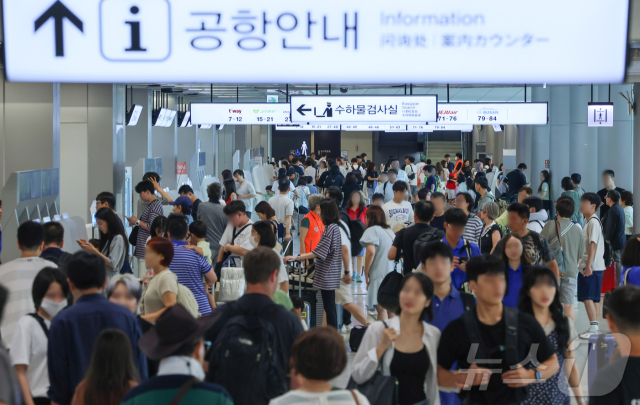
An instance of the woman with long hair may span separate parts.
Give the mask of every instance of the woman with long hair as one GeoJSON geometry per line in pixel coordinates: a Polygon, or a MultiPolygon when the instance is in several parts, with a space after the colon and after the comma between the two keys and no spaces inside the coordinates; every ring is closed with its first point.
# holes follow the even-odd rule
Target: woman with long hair
{"type": "MultiPolygon", "coordinates": [[[[347,201],[346,210],[351,220],[360,220],[364,225],[366,222],[366,214],[368,209],[365,205],[365,197],[363,191],[355,191],[351,193],[350,197],[347,201]]],[[[355,264],[353,270],[354,280],[357,282],[362,282],[362,278],[361,274],[362,268],[362,262],[365,250],[364,246],[363,249],[356,255],[355,264]]]]}
{"type": "Polygon", "coordinates": [[[436,175],[438,182],[437,180],[436,190],[434,191],[441,192],[444,188],[443,184],[446,184],[448,177],[443,166],[441,162],[436,162],[436,175]]]}
{"type": "Polygon", "coordinates": [[[326,315],[328,325],[337,329],[338,325],[335,301],[335,292],[340,286],[340,280],[342,276],[342,246],[339,226],[340,222],[340,215],[336,201],[329,199],[324,199],[320,204],[320,216],[325,227],[324,233],[322,235],[318,244],[312,252],[307,253],[296,256],[286,256],[283,261],[304,260],[315,259],[315,269],[313,283],[313,287],[320,290],[326,315]]]}
{"type": "Polygon", "coordinates": [[[540,174],[540,180],[541,182],[538,189],[538,193],[543,202],[543,208],[549,213],[551,208],[550,193],[550,174],[548,170],[542,170],[540,174]]]}
{"type": "Polygon", "coordinates": [[[225,180],[223,184],[224,186],[225,193],[224,198],[225,200],[225,204],[228,204],[232,201],[237,199],[236,187],[235,183],[236,182],[232,179],[228,180],[225,180]]]}
{"type": "Polygon", "coordinates": [[[435,404],[440,402],[437,380],[437,348],[441,333],[436,327],[425,323],[433,318],[432,301],[434,293],[434,284],[424,273],[416,272],[403,279],[400,289],[397,316],[387,321],[377,321],[370,325],[367,329],[351,366],[353,380],[360,385],[369,381],[380,367],[383,376],[393,376],[397,378],[398,400],[399,405],[435,404]]]}
{"type": "Polygon", "coordinates": [[[376,183],[379,179],[379,175],[376,169],[376,164],[373,162],[368,162],[366,169],[365,178],[365,182],[367,190],[367,195],[370,199],[373,197],[375,188],[376,187],[376,183]]]}
{"type": "Polygon", "coordinates": [[[255,211],[261,221],[267,221],[271,224],[272,228],[277,240],[281,240],[284,239],[284,229],[277,219],[275,215],[275,211],[267,201],[262,201],[255,206],[255,211]],[[282,232],[280,232],[279,228],[282,228],[282,232]]]}
{"type": "Polygon", "coordinates": [[[105,261],[108,279],[119,273],[128,258],[129,243],[121,221],[117,215],[110,208],[104,208],[99,209],[95,215],[100,235],[100,247],[97,249],[85,240],[77,240],[82,249],[92,253],[100,255],[105,261]]]}
{"type": "Polygon", "coordinates": [[[507,290],[503,300],[503,304],[509,307],[517,308],[518,300],[518,296],[522,283],[524,277],[530,269],[531,265],[525,251],[521,240],[519,236],[513,233],[509,233],[502,239],[502,250],[501,257],[507,269],[507,290]]]}
{"type": "Polygon", "coordinates": [[[573,322],[563,314],[563,305],[560,301],[560,294],[556,276],[548,267],[535,266],[525,275],[520,293],[518,306],[519,310],[534,316],[543,328],[558,357],[559,369],[555,375],[541,383],[529,385],[527,398],[523,403],[528,404],[540,404],[569,405],[571,401],[567,379],[577,402],[581,405],[583,396],[580,387],[580,378],[577,367],[573,366],[575,356],[572,342],[578,338],[573,322]],[[565,369],[563,366],[565,359],[571,359],[572,366],[565,369]]]}
{"type": "Polygon", "coordinates": [[[356,176],[353,172],[348,172],[345,179],[344,183],[342,187],[342,191],[344,196],[342,204],[342,208],[346,208],[347,204],[349,201],[352,193],[361,191],[361,187],[356,176]]]}
{"type": "Polygon", "coordinates": [[[372,205],[368,209],[366,217],[366,229],[359,243],[365,248],[365,266],[364,273],[367,291],[367,300],[366,305],[369,311],[377,310],[378,320],[385,320],[389,318],[387,312],[383,307],[379,305],[377,299],[379,287],[387,274],[394,270],[394,263],[387,259],[387,255],[393,244],[395,235],[389,227],[384,211],[381,207],[372,205]]]}
{"type": "Polygon", "coordinates": [[[119,405],[127,393],[138,384],[138,373],[134,362],[132,344],[126,334],[117,329],[106,329],[101,332],[96,341],[85,379],[81,381],[77,387],[71,405],[119,405]]]}

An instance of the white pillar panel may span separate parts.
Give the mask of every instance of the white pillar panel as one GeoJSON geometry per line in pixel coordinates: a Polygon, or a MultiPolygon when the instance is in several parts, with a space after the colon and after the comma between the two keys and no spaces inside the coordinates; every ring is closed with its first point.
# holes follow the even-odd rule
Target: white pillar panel
{"type": "MultiPolygon", "coordinates": [[[[591,100],[591,85],[583,85],[581,86],[571,86],[570,91],[570,150],[568,154],[569,160],[569,176],[574,173],[579,173],[582,178],[581,186],[586,190],[595,191],[599,185],[598,174],[597,128],[587,126],[587,108],[588,104],[591,100]]],[[[597,100],[598,86],[594,86],[594,96],[597,100]]]]}
{"type": "MultiPolygon", "coordinates": [[[[549,147],[550,125],[531,126],[531,165],[528,165],[528,169],[526,175],[533,189],[537,190],[540,184],[539,177],[539,173],[545,169],[545,160],[549,160],[549,147]]],[[[550,87],[544,88],[540,86],[532,88],[532,102],[550,102],[550,87]]],[[[550,110],[553,107],[549,104],[550,110]]]]}
{"type": "MultiPolygon", "coordinates": [[[[550,187],[552,203],[552,208],[554,205],[553,201],[557,200],[563,191],[560,184],[563,177],[570,175],[569,168],[569,160],[568,156],[570,152],[569,136],[570,86],[551,86],[551,93],[550,129],[549,148],[549,171],[551,175],[551,182],[550,187]]],[[[532,173],[532,176],[538,176],[538,173],[532,173]]]]}

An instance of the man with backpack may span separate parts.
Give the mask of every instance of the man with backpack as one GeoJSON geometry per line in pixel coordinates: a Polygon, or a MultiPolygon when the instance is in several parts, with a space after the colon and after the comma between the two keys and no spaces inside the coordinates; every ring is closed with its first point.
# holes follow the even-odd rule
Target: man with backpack
{"type": "MultiPolygon", "coordinates": [[[[508,225],[511,232],[517,234],[522,243],[524,251],[531,265],[542,265],[546,264],[554,273],[559,281],[559,271],[558,266],[547,239],[536,232],[528,229],[527,225],[529,221],[530,213],[529,207],[522,203],[511,203],[507,209],[508,213],[508,225]]],[[[504,238],[494,247],[493,256],[501,257],[504,238]]]]}
{"type": "Polygon", "coordinates": [[[294,341],[303,330],[299,319],[294,313],[275,303],[272,298],[278,286],[278,274],[282,259],[271,249],[264,247],[257,247],[246,254],[243,261],[245,277],[247,285],[246,293],[238,300],[219,307],[214,313],[219,319],[205,335],[205,341],[213,342],[206,381],[221,385],[230,393],[236,405],[267,405],[270,400],[288,391],[287,367],[289,363],[290,351],[294,341]]]}
{"type": "Polygon", "coordinates": [[[489,189],[488,179],[484,176],[477,176],[475,180],[475,190],[478,195],[477,213],[482,211],[482,207],[486,202],[490,202],[495,201],[495,198],[489,189]]]}
{"type": "Polygon", "coordinates": [[[43,225],[44,233],[44,247],[40,256],[42,258],[50,261],[56,264],[61,271],[66,274],[66,265],[72,255],[69,253],[62,250],[64,243],[64,227],[58,222],[49,222],[43,225]]]}
{"type": "Polygon", "coordinates": [[[451,276],[452,284],[456,289],[460,289],[466,281],[466,264],[471,257],[478,256],[482,254],[477,244],[463,238],[465,227],[468,221],[468,216],[461,208],[451,208],[444,213],[445,238],[441,241],[452,248],[454,257],[453,262],[455,266],[451,276]]]}
{"type": "Polygon", "coordinates": [[[415,156],[406,156],[405,161],[406,165],[405,167],[405,171],[408,177],[408,182],[410,194],[415,202],[419,201],[418,200],[417,193],[418,180],[418,176],[419,172],[415,163],[415,156]]]}
{"type": "Polygon", "coordinates": [[[323,173],[320,179],[319,185],[324,188],[337,187],[341,189],[344,183],[344,177],[341,173],[340,167],[335,164],[335,162],[330,159],[329,162],[330,168],[327,172],[323,173]]]}
{"type": "Polygon", "coordinates": [[[530,215],[529,220],[527,224],[527,229],[541,234],[546,222],[549,218],[548,212],[543,207],[543,202],[541,198],[535,196],[531,196],[526,198],[523,202],[526,206],[527,205],[530,211],[530,215]]]}
{"type": "Polygon", "coordinates": [[[347,170],[347,174],[349,172],[353,172],[356,177],[357,180],[359,185],[362,186],[363,182],[363,179],[366,173],[366,169],[365,168],[361,166],[361,157],[355,157],[351,159],[351,167],[347,170]]]}
{"type": "Polygon", "coordinates": [[[498,258],[489,254],[470,259],[467,265],[467,280],[477,299],[476,310],[467,311],[459,318],[452,321],[445,327],[440,339],[438,350],[438,384],[442,387],[465,387],[461,393],[468,395],[467,401],[471,404],[519,404],[524,402],[527,395],[526,386],[537,381],[541,382],[555,375],[559,368],[558,358],[543,329],[533,316],[504,306],[502,302],[507,285],[505,264],[498,258]],[[458,373],[449,371],[457,361],[458,373]]]}
{"type": "MultiPolygon", "coordinates": [[[[451,286],[451,273],[454,268],[453,260],[454,260],[453,252],[450,246],[440,241],[436,241],[428,244],[422,251],[421,258],[421,271],[425,274],[432,280],[434,287],[434,292],[432,305],[433,311],[433,317],[431,321],[425,320],[437,328],[442,332],[449,323],[454,320],[459,318],[464,312],[475,308],[475,299],[472,294],[461,292],[451,286]]],[[[452,405],[460,405],[461,401],[456,393],[440,391],[441,404],[452,405]]]]}
{"type": "Polygon", "coordinates": [[[377,188],[375,189],[374,194],[383,194],[385,203],[392,201],[394,197],[393,186],[397,180],[398,176],[398,171],[392,168],[388,170],[387,175],[388,180],[384,182],[378,184],[377,188]]]}
{"type": "Polygon", "coordinates": [[[418,267],[421,254],[425,246],[433,242],[440,241],[445,237],[444,232],[430,226],[430,222],[434,215],[435,209],[433,203],[429,201],[420,201],[414,205],[414,216],[415,224],[406,228],[399,230],[396,234],[392,247],[388,253],[388,259],[394,261],[398,260],[403,256],[403,274],[406,276],[410,275],[414,269],[418,267]]]}

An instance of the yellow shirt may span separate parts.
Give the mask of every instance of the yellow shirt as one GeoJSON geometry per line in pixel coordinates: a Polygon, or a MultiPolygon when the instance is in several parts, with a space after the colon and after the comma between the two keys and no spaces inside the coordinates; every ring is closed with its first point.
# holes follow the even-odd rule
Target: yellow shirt
{"type": "Polygon", "coordinates": [[[212,253],[211,251],[209,242],[205,241],[201,241],[196,244],[197,247],[202,249],[203,251],[203,257],[205,257],[207,261],[211,266],[212,262],[212,253]]]}

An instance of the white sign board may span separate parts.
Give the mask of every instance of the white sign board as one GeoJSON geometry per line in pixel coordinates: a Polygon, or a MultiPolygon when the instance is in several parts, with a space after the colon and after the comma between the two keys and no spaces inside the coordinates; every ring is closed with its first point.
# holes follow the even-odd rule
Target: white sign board
{"type": "Polygon", "coordinates": [[[286,124],[290,122],[290,111],[289,104],[283,103],[191,103],[191,122],[194,124],[218,124],[241,125],[255,125],[286,124]]]}
{"type": "Polygon", "coordinates": [[[588,103],[588,127],[612,127],[614,122],[614,107],[613,103],[588,103]]]}
{"type": "Polygon", "coordinates": [[[307,131],[316,130],[339,131],[341,130],[341,125],[334,125],[336,124],[328,125],[313,124],[309,125],[276,125],[276,130],[303,130],[307,131]]]}
{"type": "Polygon", "coordinates": [[[235,1],[185,0],[29,0],[3,0],[5,61],[9,80],[35,82],[172,83],[300,83],[560,83],[564,84],[619,83],[624,79],[627,44],[629,0],[617,0],[604,3],[594,0],[543,0],[524,2],[493,0],[489,4],[475,0],[439,1],[411,0],[392,2],[377,0],[326,0],[321,2],[244,0],[235,1]],[[496,69],[496,60],[518,60],[517,64],[496,69]],[[257,69],[255,60],[263,61],[257,69]]]}
{"type": "Polygon", "coordinates": [[[535,103],[531,102],[523,103],[507,102],[505,103],[438,103],[438,118],[437,122],[440,124],[473,124],[488,125],[492,124],[511,125],[546,125],[548,122],[548,103],[535,103]]]}
{"type": "Polygon", "coordinates": [[[450,125],[436,124],[434,125],[427,125],[425,131],[425,132],[442,131],[452,131],[473,132],[473,125],[450,125]]]}
{"type": "Polygon", "coordinates": [[[422,95],[420,96],[290,96],[292,122],[309,123],[373,123],[377,122],[392,123],[423,122],[435,121],[437,117],[437,95],[422,95]]]}

